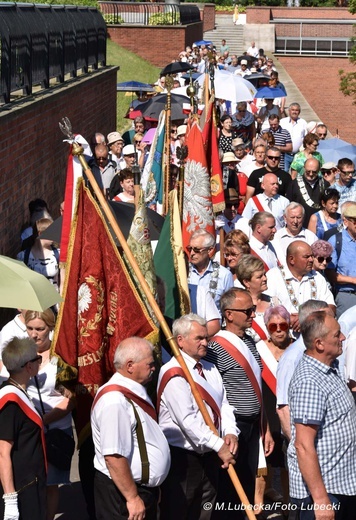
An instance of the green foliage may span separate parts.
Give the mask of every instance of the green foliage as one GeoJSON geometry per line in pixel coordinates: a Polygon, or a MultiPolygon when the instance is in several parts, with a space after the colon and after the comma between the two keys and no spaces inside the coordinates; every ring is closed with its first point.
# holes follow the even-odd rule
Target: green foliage
{"type": "Polygon", "coordinates": [[[162,25],[176,25],[180,24],[180,14],[177,12],[172,12],[170,13],[157,13],[150,16],[149,21],[149,25],[151,26],[162,25]]]}
{"type": "MultiPolygon", "coordinates": [[[[65,0],[61,2],[62,1],[54,0],[21,0],[21,3],[41,4],[58,5],[58,4],[62,5],[75,5],[82,6],[95,7],[99,9],[99,5],[97,1],[93,0],[65,0]]],[[[10,2],[13,0],[4,0],[5,2],[10,1],[10,2]]]]}
{"type": "MultiPolygon", "coordinates": [[[[342,93],[346,96],[353,98],[353,104],[356,104],[356,71],[345,73],[344,70],[339,70],[340,80],[340,89],[342,93]]],[[[353,45],[351,48],[349,59],[352,64],[356,65],[356,39],[352,37],[353,45]]]]}
{"type": "MultiPolygon", "coordinates": [[[[215,12],[229,12],[233,13],[235,9],[236,8],[232,5],[218,5],[217,1],[218,2],[221,1],[225,1],[223,0],[216,0],[215,12]]],[[[238,9],[239,14],[242,14],[246,12],[246,7],[239,4],[238,9]]]]}
{"type": "Polygon", "coordinates": [[[103,14],[103,17],[107,25],[114,24],[120,24],[124,23],[124,19],[121,16],[112,14],[103,14]]]}

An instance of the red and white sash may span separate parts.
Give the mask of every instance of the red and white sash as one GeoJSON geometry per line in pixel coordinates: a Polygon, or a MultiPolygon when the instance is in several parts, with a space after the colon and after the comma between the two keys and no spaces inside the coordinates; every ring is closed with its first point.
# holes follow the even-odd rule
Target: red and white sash
{"type": "Polygon", "coordinates": [[[251,328],[257,333],[261,340],[267,340],[267,336],[265,332],[255,319],[253,319],[252,323],[251,328]]]}
{"type": "Polygon", "coordinates": [[[254,390],[260,404],[262,407],[262,395],[261,372],[259,365],[253,355],[243,341],[234,334],[228,331],[221,330],[218,334],[213,337],[212,340],[218,342],[224,349],[244,370],[254,390]]]}
{"type": "Polygon", "coordinates": [[[256,347],[261,357],[263,365],[262,378],[275,396],[276,394],[276,376],[278,363],[271,352],[264,340],[257,342],[256,347]]]}
{"type": "Polygon", "coordinates": [[[262,203],[258,197],[257,195],[256,195],[252,197],[252,199],[255,205],[259,212],[266,211],[271,212],[271,211],[268,207],[268,205],[266,209],[262,204],[262,203]]]}
{"type": "Polygon", "coordinates": [[[92,407],[92,411],[95,406],[102,396],[109,392],[117,391],[123,394],[127,398],[134,402],[155,421],[157,422],[157,415],[154,406],[150,402],[139,396],[130,390],[123,386],[115,384],[112,384],[105,386],[98,391],[96,395],[92,407]]]}
{"type": "MultiPolygon", "coordinates": [[[[204,377],[200,376],[198,372],[192,371],[191,374],[197,386],[197,388],[202,398],[216,414],[219,419],[219,423],[221,424],[221,413],[222,399],[223,395],[220,396],[204,377]]],[[[159,413],[161,399],[164,389],[169,381],[174,377],[182,377],[187,380],[185,374],[180,366],[171,366],[171,362],[169,362],[161,368],[161,369],[158,381],[157,392],[157,412],[159,413]]]]}
{"type": "Polygon", "coordinates": [[[34,423],[39,427],[41,434],[42,447],[43,451],[46,469],[47,471],[47,467],[46,446],[45,441],[44,428],[42,418],[24,392],[17,388],[13,385],[9,384],[2,388],[0,392],[0,411],[7,403],[11,402],[16,403],[25,415],[34,423]]]}

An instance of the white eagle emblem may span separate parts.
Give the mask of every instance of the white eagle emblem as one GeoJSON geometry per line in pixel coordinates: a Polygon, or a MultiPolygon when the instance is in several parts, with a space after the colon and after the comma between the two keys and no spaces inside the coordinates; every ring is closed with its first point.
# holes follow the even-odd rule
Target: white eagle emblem
{"type": "Polygon", "coordinates": [[[183,217],[184,222],[187,223],[190,215],[190,221],[186,231],[194,231],[197,227],[202,228],[213,225],[213,211],[211,199],[211,194],[210,181],[207,168],[200,163],[193,160],[188,159],[185,166],[184,192],[183,217]]]}

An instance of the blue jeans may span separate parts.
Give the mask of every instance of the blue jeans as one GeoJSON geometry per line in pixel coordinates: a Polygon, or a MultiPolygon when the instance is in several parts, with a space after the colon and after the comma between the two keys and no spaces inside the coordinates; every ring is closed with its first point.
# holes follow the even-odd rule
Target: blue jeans
{"type": "Polygon", "coordinates": [[[294,159],[294,155],[293,155],[289,153],[285,153],[284,166],[284,172],[285,170],[288,174],[289,173],[290,167],[294,159]]]}

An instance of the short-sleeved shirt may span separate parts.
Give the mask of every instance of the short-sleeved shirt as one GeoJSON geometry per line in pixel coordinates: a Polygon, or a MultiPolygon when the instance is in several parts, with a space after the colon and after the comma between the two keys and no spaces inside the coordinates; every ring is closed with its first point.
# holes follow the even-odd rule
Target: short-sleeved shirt
{"type": "Polygon", "coordinates": [[[304,498],[310,494],[301,474],[298,463],[295,446],[296,431],[295,424],[313,425],[318,427],[315,443],[322,478],[328,493],[346,495],[356,495],[356,473],[355,469],[356,453],[356,410],[354,400],[345,382],[340,375],[337,361],[329,366],[308,355],[304,354],[291,381],[289,389],[289,402],[291,417],[291,441],[288,448],[288,459],[290,490],[290,496],[299,499],[304,498]]]}
{"type": "MultiPolygon", "coordinates": [[[[356,240],[352,238],[347,230],[343,228],[342,233],[342,244],[339,258],[335,247],[336,243],[337,234],[330,237],[329,242],[333,247],[332,257],[332,261],[329,263],[328,268],[333,269],[339,274],[352,277],[356,277],[356,262],[351,260],[356,258],[356,240]]],[[[337,288],[340,292],[352,290],[356,290],[356,284],[348,283],[341,284],[337,284],[337,288]]]]}
{"type": "MultiPolygon", "coordinates": [[[[283,146],[283,147],[290,143],[292,143],[292,139],[290,133],[279,125],[279,126],[276,131],[274,131],[270,128],[267,129],[262,132],[263,133],[267,132],[271,132],[274,138],[276,147],[277,146],[283,146]]],[[[284,164],[285,152],[282,152],[281,155],[280,163],[279,164],[281,169],[285,168],[284,167],[284,164]]]]}

